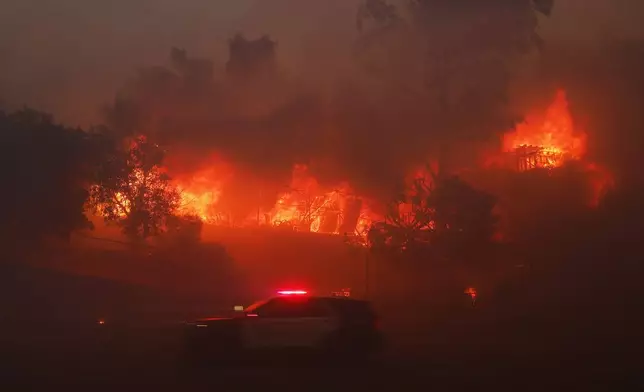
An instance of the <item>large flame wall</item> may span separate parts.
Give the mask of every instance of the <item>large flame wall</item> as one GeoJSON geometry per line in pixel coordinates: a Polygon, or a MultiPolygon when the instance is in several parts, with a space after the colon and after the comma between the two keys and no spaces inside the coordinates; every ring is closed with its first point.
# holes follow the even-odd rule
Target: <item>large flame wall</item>
{"type": "MultiPolygon", "coordinates": [[[[198,217],[207,224],[242,227],[247,226],[268,226],[281,228],[286,230],[364,236],[372,221],[382,220],[382,216],[374,213],[379,208],[374,208],[379,201],[371,200],[354,192],[349,183],[341,183],[331,187],[321,185],[309,171],[307,165],[295,165],[290,181],[285,184],[266,184],[238,170],[232,165],[214,156],[210,161],[204,162],[199,169],[188,172],[179,172],[171,177],[181,192],[181,213],[198,217]],[[235,188],[233,197],[226,194],[230,189],[229,184],[240,176],[249,177],[248,183],[243,185],[241,191],[235,188]]],[[[595,189],[591,204],[597,204],[602,193],[611,182],[609,173],[598,164],[587,161],[586,152],[587,136],[582,130],[576,129],[568,106],[565,91],[559,89],[550,105],[544,110],[538,110],[527,116],[525,121],[503,135],[500,151],[495,152],[491,162],[501,162],[509,169],[523,171],[537,169],[553,170],[571,161],[583,162],[595,189]]],[[[172,158],[168,163],[170,173],[177,171],[172,158]]],[[[418,177],[418,170],[409,175],[418,177]]]]}

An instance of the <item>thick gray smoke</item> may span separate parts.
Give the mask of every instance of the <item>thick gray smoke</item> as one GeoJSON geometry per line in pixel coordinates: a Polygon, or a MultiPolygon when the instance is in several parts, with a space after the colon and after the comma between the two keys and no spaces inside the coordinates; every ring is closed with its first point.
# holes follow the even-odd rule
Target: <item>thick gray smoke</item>
{"type": "Polygon", "coordinates": [[[209,60],[193,57],[183,49],[171,49],[167,66],[140,69],[137,74],[121,91],[113,103],[105,109],[109,126],[125,135],[140,133],[149,135],[168,149],[173,161],[183,167],[170,168],[179,171],[194,170],[205,164],[214,152],[243,171],[270,182],[287,184],[294,164],[307,164],[320,180],[331,185],[347,180],[362,193],[375,193],[379,187],[392,189],[413,163],[422,162],[431,150],[430,140],[422,135],[428,118],[423,112],[423,102],[406,99],[394,92],[382,92],[368,79],[361,80],[353,74],[326,86],[320,86],[317,81],[290,74],[279,65],[279,45],[267,35],[253,40],[238,34],[229,41],[229,57],[223,67],[209,60]]]}
{"type": "MultiPolygon", "coordinates": [[[[552,16],[539,19],[545,44],[545,65],[534,56],[514,68],[512,93],[506,114],[476,102],[489,102],[484,94],[473,98],[447,127],[440,117],[435,97],[428,93],[426,36],[408,22],[385,27],[373,20],[364,21],[361,34],[355,26],[359,0],[220,0],[162,1],[138,0],[106,6],[68,0],[65,7],[54,1],[6,0],[0,18],[0,98],[15,106],[25,103],[53,112],[65,122],[84,123],[106,121],[123,134],[142,133],[153,135],[169,149],[174,170],[187,172],[202,167],[215,153],[238,166],[239,170],[273,183],[287,183],[294,163],[308,163],[318,178],[329,185],[346,179],[360,193],[387,197],[410,168],[431,158],[456,127],[459,138],[494,143],[496,133],[507,129],[498,118],[523,114],[530,105],[546,101],[556,87],[567,88],[579,119],[586,113],[605,113],[606,119],[598,119],[585,128],[603,141],[592,151],[601,159],[626,167],[626,154],[610,153],[600,147],[615,144],[601,138],[611,115],[588,87],[607,74],[624,81],[628,67],[611,70],[600,53],[606,47],[595,43],[599,36],[620,37],[642,35],[641,24],[631,23],[628,10],[642,5],[637,0],[556,0],[552,16]],[[110,101],[99,118],[91,114],[100,101],[110,101]],[[576,61],[583,47],[592,47],[585,61],[576,61]],[[131,70],[146,64],[160,66],[141,68],[124,84],[131,70]],[[235,31],[245,32],[246,37],[227,42],[235,31]]],[[[455,30],[440,29],[469,27],[472,15],[455,12],[440,17],[446,24],[432,24],[432,42],[447,45],[455,30]]],[[[477,91],[494,92],[503,76],[481,67],[469,75],[494,86],[477,91]]],[[[635,49],[614,49],[624,55],[624,65],[634,56],[635,49]]],[[[605,83],[605,96],[622,94],[605,83]]],[[[494,37],[483,35],[475,38],[485,41],[494,37]]],[[[620,130],[637,127],[625,124],[620,130]]],[[[390,1],[400,6],[405,0],[390,1]]],[[[405,11],[399,15],[410,21],[405,11]]]]}
{"type": "Polygon", "coordinates": [[[343,66],[322,54],[300,64],[300,69],[293,71],[282,61],[280,43],[267,35],[247,38],[238,34],[228,41],[227,61],[218,62],[194,56],[180,48],[172,49],[164,67],[144,67],[119,93],[116,99],[106,110],[109,125],[125,135],[140,133],[152,136],[175,156],[184,155],[191,157],[178,170],[194,170],[187,163],[198,164],[200,155],[205,163],[214,152],[245,173],[272,183],[287,183],[294,164],[307,164],[317,179],[330,186],[347,180],[358,194],[390,198],[412,167],[424,164],[440,150],[454,150],[462,142],[490,143],[510,127],[519,114],[506,104],[513,75],[524,66],[518,60],[536,48],[531,37],[537,25],[537,18],[524,18],[533,12],[528,0],[508,13],[501,12],[504,0],[485,8],[471,3],[466,7],[421,6],[412,9],[400,6],[384,18],[379,13],[379,2],[371,0],[352,10],[359,20],[354,39],[348,43],[343,66]]]}
{"type": "MultiPolygon", "coordinates": [[[[160,63],[172,45],[185,47],[190,53],[215,59],[217,64],[225,63],[226,39],[234,32],[241,31],[255,38],[267,32],[280,42],[280,59],[290,70],[315,69],[336,69],[344,66],[346,54],[355,35],[355,11],[360,0],[137,0],[102,2],[79,0],[3,0],[0,15],[0,97],[8,107],[19,107],[26,104],[52,113],[65,123],[86,125],[102,121],[97,106],[113,97],[115,91],[134,67],[160,63]]],[[[549,21],[544,21],[542,31],[546,41],[560,40],[593,42],[600,35],[644,37],[644,26],[640,21],[644,5],[641,0],[556,0],[554,13],[549,21]]],[[[408,0],[393,0],[399,3],[408,0]]]]}

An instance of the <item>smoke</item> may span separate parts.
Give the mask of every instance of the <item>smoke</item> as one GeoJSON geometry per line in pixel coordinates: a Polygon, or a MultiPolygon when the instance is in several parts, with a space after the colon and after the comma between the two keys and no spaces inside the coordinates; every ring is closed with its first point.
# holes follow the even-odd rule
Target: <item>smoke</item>
{"type": "Polygon", "coordinates": [[[642,131],[644,124],[644,114],[641,110],[641,103],[644,99],[644,79],[641,70],[644,65],[644,39],[617,39],[608,37],[591,45],[573,45],[569,44],[551,45],[544,60],[542,78],[566,87],[570,102],[570,106],[577,128],[588,134],[588,159],[605,166],[616,175],[617,182],[643,181],[644,178],[638,168],[641,157],[641,147],[644,143],[642,131]]]}
{"type": "MultiPolygon", "coordinates": [[[[191,53],[205,54],[221,65],[225,61],[226,39],[234,32],[241,31],[254,38],[268,32],[280,42],[280,57],[289,71],[313,67],[324,69],[344,67],[343,58],[355,36],[355,14],[358,0],[186,0],[120,0],[103,3],[80,0],[3,0],[0,16],[0,94],[9,106],[18,107],[26,104],[50,112],[65,123],[86,125],[102,121],[97,106],[111,98],[126,76],[137,66],[161,62],[172,45],[188,48],[191,53]]],[[[638,0],[556,0],[554,12],[550,20],[544,22],[543,35],[547,42],[558,40],[595,40],[598,34],[635,37],[644,37],[644,29],[638,18],[644,3],[638,0]]]]}
{"type": "MultiPolygon", "coordinates": [[[[152,136],[169,151],[171,175],[182,176],[211,166],[213,157],[231,164],[235,172],[224,195],[229,198],[257,200],[254,189],[271,189],[274,194],[288,184],[295,164],[305,164],[322,185],[331,186],[346,182],[359,194],[385,200],[397,192],[409,171],[435,158],[447,139],[451,142],[456,165],[468,165],[466,143],[498,143],[499,135],[511,128],[512,122],[536,107],[544,107],[556,88],[572,88],[571,99],[578,118],[583,125],[584,114],[595,110],[582,87],[604,77],[609,72],[599,58],[584,57],[596,69],[582,74],[576,71],[586,66],[572,56],[580,54],[585,46],[576,41],[566,49],[556,41],[550,42],[541,56],[530,56],[514,65],[509,74],[494,61],[480,63],[476,48],[465,45],[464,49],[470,54],[457,66],[461,75],[449,88],[459,102],[459,112],[446,122],[429,83],[443,83],[441,69],[433,71],[435,80],[428,80],[424,32],[405,26],[395,29],[372,29],[359,35],[352,22],[358,7],[337,1],[315,8],[325,23],[344,22],[344,42],[328,32],[334,30],[317,22],[322,31],[316,35],[307,18],[290,18],[284,27],[275,21],[285,21],[283,10],[291,7],[297,16],[306,14],[302,2],[282,1],[257,3],[245,20],[273,29],[270,35],[233,35],[227,42],[227,53],[219,58],[204,56],[179,48],[172,48],[161,65],[141,68],[123,87],[105,112],[110,127],[127,135],[142,133],[152,136]],[[499,100],[506,86],[510,87],[507,106],[499,100]],[[308,41],[295,34],[294,30],[309,33],[308,41]],[[324,42],[334,42],[338,48],[332,49],[324,42]],[[467,89],[476,84],[474,94],[467,89]]],[[[435,35],[456,38],[470,34],[466,25],[477,21],[468,17],[448,14],[443,16],[463,25],[428,24],[435,35]]],[[[607,144],[602,141],[607,129],[599,129],[600,119],[593,119],[593,129],[585,129],[596,142],[590,158],[601,163],[610,161],[607,144]]],[[[515,28],[498,22],[487,37],[478,34],[476,42],[503,41],[499,36],[512,37],[505,29],[515,28]]],[[[432,43],[434,49],[455,46],[446,39],[432,43]]],[[[491,18],[500,15],[491,10],[491,18]]]]}
{"type": "MultiPolygon", "coordinates": [[[[15,105],[26,103],[54,112],[61,120],[75,124],[104,121],[123,134],[143,133],[154,135],[168,150],[168,165],[176,177],[213,165],[213,159],[229,162],[234,168],[238,185],[259,183],[288,184],[293,164],[304,163],[322,183],[333,185],[346,180],[361,194],[387,197],[412,168],[434,157],[445,131],[432,114],[433,106],[428,103],[422,69],[425,53],[419,50],[416,41],[391,34],[371,51],[356,50],[362,37],[355,27],[359,0],[312,0],[160,1],[140,0],[104,6],[71,0],[65,2],[9,0],[0,15],[1,97],[15,105]],[[247,35],[245,40],[237,40],[237,47],[227,44],[237,30],[247,35]],[[109,101],[97,117],[96,103],[109,101]],[[383,63],[390,70],[383,76],[383,63]]],[[[620,110],[632,123],[618,126],[620,132],[636,128],[637,121],[624,111],[633,104],[625,97],[622,105],[610,97],[636,94],[612,87],[609,78],[627,80],[625,68],[611,66],[596,44],[597,37],[610,31],[611,37],[636,36],[641,24],[628,22],[630,13],[621,11],[633,0],[614,1],[602,6],[601,1],[557,0],[551,18],[542,21],[546,62],[531,58],[520,80],[515,78],[511,99],[513,110],[522,115],[533,105],[544,106],[556,87],[568,88],[575,116],[590,135],[592,153],[601,162],[609,162],[614,167],[628,167],[635,159],[635,153],[619,154],[620,147],[633,148],[634,143],[615,144],[609,119],[620,110]],[[583,61],[578,59],[583,44],[593,48],[583,61]],[[600,79],[602,93],[593,90],[600,79]],[[563,49],[557,45],[564,40],[570,44],[563,49]]],[[[468,112],[462,115],[463,121],[480,118],[468,112]]],[[[469,123],[469,128],[485,128],[486,124],[469,123]]],[[[481,139],[488,141],[489,132],[481,133],[481,139]]]]}
{"type": "MultiPolygon", "coordinates": [[[[425,163],[448,140],[487,140],[511,127],[511,115],[498,105],[498,95],[506,83],[504,72],[491,63],[472,63],[457,65],[459,74],[447,88],[457,90],[449,100],[460,99],[459,113],[453,113],[446,123],[435,93],[428,88],[427,68],[426,31],[402,26],[389,32],[376,27],[341,43],[341,49],[312,52],[312,48],[324,48],[322,44],[305,50],[309,58],[293,57],[294,37],[285,34],[288,50],[283,51],[281,42],[266,35],[255,37],[234,36],[229,40],[227,61],[218,61],[198,57],[181,48],[173,48],[163,66],[141,68],[125,85],[105,111],[109,126],[125,136],[140,133],[148,135],[167,148],[177,166],[169,169],[180,175],[206,165],[213,154],[233,164],[237,171],[236,180],[287,184],[294,164],[305,164],[322,184],[330,186],[347,181],[358,194],[386,199],[395,194],[410,170],[425,163]],[[183,162],[176,157],[182,155],[190,157],[183,162]],[[299,64],[295,71],[287,65],[299,64]]],[[[345,21],[355,18],[357,7],[340,6],[340,2],[332,2],[319,10],[342,10],[345,21]]],[[[264,14],[270,19],[271,13],[295,2],[272,2],[264,14]]],[[[448,35],[469,34],[465,28],[452,32],[453,27],[442,24],[434,32],[448,29],[448,35]]],[[[454,10],[448,17],[460,21],[454,10]]],[[[450,46],[446,41],[436,46],[450,46]]],[[[487,38],[493,40],[497,31],[487,38]]],[[[472,50],[472,58],[479,52],[472,50]]]]}
{"type": "Polygon", "coordinates": [[[294,164],[305,164],[323,184],[331,186],[348,181],[359,193],[372,195],[385,188],[391,192],[413,164],[423,163],[432,147],[424,132],[428,122],[423,103],[376,84],[356,67],[344,74],[322,75],[310,71],[297,74],[286,71],[280,60],[279,43],[266,35],[255,39],[237,35],[230,39],[228,60],[221,66],[208,59],[194,57],[181,48],[172,48],[165,65],[139,69],[134,77],[126,83],[112,103],[104,109],[108,125],[126,136],[141,133],[151,136],[168,150],[173,166],[169,169],[178,175],[200,169],[208,165],[213,154],[234,165],[238,178],[244,181],[288,184],[294,164]],[[327,80],[326,85],[321,85],[319,79],[327,80]]]}

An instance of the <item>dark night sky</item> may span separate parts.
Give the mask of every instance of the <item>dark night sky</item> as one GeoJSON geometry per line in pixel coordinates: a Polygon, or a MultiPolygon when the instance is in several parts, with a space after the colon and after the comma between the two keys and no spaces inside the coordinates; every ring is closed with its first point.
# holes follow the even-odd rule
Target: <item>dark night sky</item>
{"type": "MultiPolygon", "coordinates": [[[[98,120],[96,108],[112,96],[117,88],[136,66],[164,63],[171,45],[181,46],[196,54],[213,58],[222,64],[225,59],[225,40],[238,30],[252,35],[270,32],[280,43],[280,60],[292,70],[304,65],[311,50],[324,53],[329,66],[340,65],[354,35],[354,19],[357,0],[114,0],[108,1],[86,0],[0,0],[0,103],[16,105],[26,104],[55,113],[64,121],[86,123],[98,120]]],[[[599,36],[624,37],[644,37],[644,25],[639,21],[644,12],[644,0],[556,0],[555,16],[543,25],[543,35],[548,39],[584,42],[591,42],[599,36]]]]}

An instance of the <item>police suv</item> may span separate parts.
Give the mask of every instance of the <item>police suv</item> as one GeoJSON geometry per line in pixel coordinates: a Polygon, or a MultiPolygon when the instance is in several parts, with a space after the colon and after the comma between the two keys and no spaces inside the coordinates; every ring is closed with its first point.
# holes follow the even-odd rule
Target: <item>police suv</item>
{"type": "Polygon", "coordinates": [[[265,350],[306,349],[321,353],[354,357],[364,357],[381,349],[382,337],[378,327],[378,320],[369,302],[350,298],[347,292],[342,292],[329,296],[315,296],[301,290],[279,291],[277,296],[258,302],[244,309],[238,309],[238,316],[227,318],[206,318],[187,323],[187,346],[191,354],[216,359],[265,350]]]}

